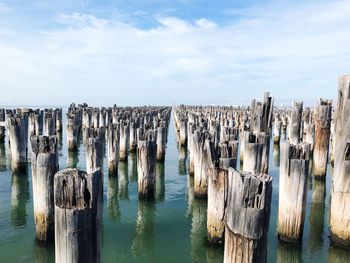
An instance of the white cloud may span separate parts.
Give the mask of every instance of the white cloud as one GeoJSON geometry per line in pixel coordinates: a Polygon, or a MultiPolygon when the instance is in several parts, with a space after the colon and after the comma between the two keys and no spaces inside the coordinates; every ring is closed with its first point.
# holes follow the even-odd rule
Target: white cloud
{"type": "Polygon", "coordinates": [[[213,22],[207,19],[203,18],[202,18],[197,20],[196,19],[195,24],[198,26],[202,28],[215,28],[217,26],[216,23],[213,22]]]}
{"type": "Polygon", "coordinates": [[[73,13],[72,15],[62,14],[61,13],[58,17],[58,22],[69,25],[73,26],[84,27],[94,27],[101,28],[105,27],[108,23],[108,20],[104,19],[100,19],[92,15],[87,14],[73,13]]]}
{"type": "Polygon", "coordinates": [[[179,103],[216,103],[228,104],[260,97],[265,90],[269,90],[278,99],[302,98],[314,102],[318,96],[336,97],[337,76],[349,72],[350,66],[350,16],[343,10],[350,10],[350,1],[338,1],[321,4],[316,3],[294,6],[264,6],[242,11],[250,14],[223,26],[204,18],[197,20],[186,21],[175,17],[157,16],[158,26],[150,29],[141,29],[129,23],[98,18],[87,14],[59,15],[60,22],[69,26],[37,32],[24,33],[19,30],[0,39],[0,90],[6,95],[0,97],[0,104],[22,103],[27,104],[39,103],[46,104],[68,103],[72,101],[84,101],[95,104],[139,104],[158,103],[162,104],[179,103]]]}

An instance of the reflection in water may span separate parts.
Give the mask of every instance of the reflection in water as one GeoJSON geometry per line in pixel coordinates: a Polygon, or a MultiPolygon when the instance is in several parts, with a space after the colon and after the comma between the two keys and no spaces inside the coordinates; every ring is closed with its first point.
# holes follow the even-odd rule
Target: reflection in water
{"type": "Polygon", "coordinates": [[[224,259],[224,248],[222,247],[214,247],[208,246],[207,249],[207,262],[210,263],[222,263],[224,259]]]}
{"type": "Polygon", "coordinates": [[[326,184],[324,180],[314,179],[313,184],[312,202],[311,205],[309,224],[310,222],[310,239],[308,244],[312,252],[316,250],[322,250],[323,244],[324,217],[325,211],[326,184]]]}
{"type": "Polygon", "coordinates": [[[192,214],[193,205],[194,195],[194,177],[192,176],[187,176],[187,210],[186,217],[190,217],[192,214]]]}
{"type": "Polygon", "coordinates": [[[108,179],[107,199],[107,207],[109,216],[111,220],[115,221],[119,221],[121,217],[121,213],[118,198],[118,176],[114,174],[109,174],[108,179]]]}
{"type": "Polygon", "coordinates": [[[129,159],[128,161],[130,166],[129,169],[129,177],[131,182],[137,182],[137,156],[135,152],[131,152],[129,155],[129,159]]]}
{"type": "Polygon", "coordinates": [[[63,137],[62,131],[58,131],[56,132],[57,144],[57,151],[60,157],[61,155],[62,157],[63,141],[62,135],[63,137]]]}
{"type": "Polygon", "coordinates": [[[154,234],[155,216],[155,204],[153,201],[145,200],[139,200],[138,203],[137,219],[136,224],[136,234],[132,246],[132,251],[135,256],[145,255],[146,256],[154,256],[154,248],[155,238],[154,234]]]}
{"type": "Polygon", "coordinates": [[[35,263],[45,263],[54,262],[55,257],[54,250],[54,243],[52,242],[47,243],[39,242],[36,241],[34,245],[35,247],[35,263]]]}
{"type": "Polygon", "coordinates": [[[67,168],[77,168],[77,165],[79,161],[78,155],[79,157],[79,148],[75,151],[68,151],[67,168]]]}
{"type": "Polygon", "coordinates": [[[328,262],[331,263],[340,263],[349,262],[350,256],[350,250],[339,247],[333,244],[331,244],[329,248],[328,262]]]}
{"type": "Polygon", "coordinates": [[[21,226],[26,224],[26,203],[30,200],[29,185],[28,176],[27,172],[12,172],[11,193],[11,221],[14,226],[21,226]]]}
{"type": "Polygon", "coordinates": [[[277,168],[278,167],[280,166],[280,145],[278,144],[274,144],[273,147],[273,156],[274,164],[277,168]]]}
{"type": "Polygon", "coordinates": [[[314,159],[310,158],[309,163],[309,168],[307,187],[308,190],[311,191],[313,190],[313,181],[314,177],[313,170],[313,160],[314,159]]]}
{"type": "Polygon", "coordinates": [[[118,192],[119,198],[123,200],[126,199],[126,200],[129,199],[128,186],[128,163],[124,162],[119,162],[118,169],[118,192]]]}
{"type": "Polygon", "coordinates": [[[155,200],[160,202],[163,201],[164,201],[165,195],[165,178],[164,180],[165,174],[165,170],[164,163],[158,162],[156,164],[156,185],[155,196],[155,200]]]}
{"type": "Polygon", "coordinates": [[[279,242],[277,252],[277,257],[276,262],[279,263],[299,263],[303,262],[302,259],[302,249],[300,246],[296,246],[292,244],[288,244],[281,242],[279,242]]]}
{"type": "Polygon", "coordinates": [[[7,167],[6,169],[6,150],[5,143],[0,143],[0,171],[6,171],[7,167]]]}
{"type": "Polygon", "coordinates": [[[187,148],[182,146],[179,149],[179,156],[178,169],[179,175],[186,175],[187,171],[186,163],[187,161],[187,148]]]}
{"type": "Polygon", "coordinates": [[[192,227],[190,236],[191,240],[191,254],[192,262],[206,262],[206,254],[207,250],[205,244],[207,233],[206,222],[207,224],[207,201],[204,199],[198,199],[194,198],[194,194],[193,177],[188,176],[188,213],[192,213],[192,227]]]}

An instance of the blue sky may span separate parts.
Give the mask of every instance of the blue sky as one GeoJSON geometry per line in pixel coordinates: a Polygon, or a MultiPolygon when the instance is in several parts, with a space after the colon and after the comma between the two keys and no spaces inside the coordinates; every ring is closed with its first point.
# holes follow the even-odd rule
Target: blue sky
{"type": "Polygon", "coordinates": [[[257,97],[262,97],[263,92],[269,90],[279,104],[290,104],[293,99],[302,100],[311,105],[320,97],[335,98],[337,94],[337,77],[350,71],[350,1],[234,1],[223,0],[213,1],[180,0],[118,1],[109,0],[91,1],[87,0],[35,1],[0,1],[0,104],[5,105],[65,105],[73,101],[97,105],[180,104],[244,104],[257,97]]]}

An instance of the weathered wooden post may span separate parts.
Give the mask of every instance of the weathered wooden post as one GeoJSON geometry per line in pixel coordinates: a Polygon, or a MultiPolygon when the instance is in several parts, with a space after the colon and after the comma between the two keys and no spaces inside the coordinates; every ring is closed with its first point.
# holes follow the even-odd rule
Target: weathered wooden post
{"type": "Polygon", "coordinates": [[[280,120],[276,119],[275,118],[274,127],[273,134],[273,138],[274,144],[279,144],[280,142],[281,133],[282,123],[280,120]]]}
{"type": "Polygon", "coordinates": [[[231,167],[229,170],[227,210],[225,236],[224,263],[239,262],[266,262],[266,239],[269,223],[272,188],[272,177],[265,174],[259,174],[255,175],[250,173],[243,172],[243,173],[238,172],[231,167]]]}
{"type": "Polygon", "coordinates": [[[74,118],[67,116],[67,140],[68,150],[71,151],[75,151],[78,149],[78,145],[77,130],[74,123],[74,118]]]}
{"type": "Polygon", "coordinates": [[[158,127],[157,130],[157,136],[156,141],[157,147],[156,160],[162,162],[165,160],[166,139],[166,128],[164,127],[158,127]]]}
{"type": "Polygon", "coordinates": [[[138,120],[136,119],[132,119],[130,123],[130,127],[129,144],[129,148],[130,152],[136,152],[137,148],[137,136],[138,120]]]}
{"type": "Polygon", "coordinates": [[[104,128],[90,128],[89,131],[89,136],[88,141],[86,145],[86,158],[87,172],[92,174],[95,170],[99,169],[103,169],[103,149],[104,145],[105,133],[104,128]]]}
{"type": "Polygon", "coordinates": [[[218,244],[222,244],[224,240],[225,221],[224,223],[226,213],[225,212],[227,203],[228,171],[229,167],[236,168],[237,159],[233,158],[220,158],[218,165],[218,167],[216,166],[211,167],[209,174],[208,181],[208,194],[207,217],[207,238],[210,243],[218,244]]]}
{"type": "Polygon", "coordinates": [[[118,169],[119,157],[119,124],[111,124],[109,125],[108,136],[108,165],[109,173],[112,174],[116,173],[118,169]]]}
{"type": "Polygon", "coordinates": [[[5,117],[6,119],[5,109],[1,108],[0,111],[0,143],[4,143],[5,139],[5,134],[6,128],[5,117]]]}
{"type": "Polygon", "coordinates": [[[181,121],[180,124],[179,130],[180,134],[179,143],[180,146],[185,146],[187,143],[187,122],[185,119],[181,121]]]}
{"type": "Polygon", "coordinates": [[[155,172],[156,154],[157,148],[156,141],[156,132],[152,131],[146,132],[149,134],[141,134],[142,132],[140,128],[138,130],[138,163],[137,161],[138,167],[138,190],[140,198],[154,198],[155,183],[156,177],[155,172]]]}
{"type": "Polygon", "coordinates": [[[206,134],[205,132],[199,131],[197,129],[193,135],[193,146],[192,148],[194,160],[194,194],[196,197],[203,198],[207,196],[208,176],[207,172],[209,163],[207,159],[207,150],[205,146],[206,134]]]}
{"type": "Polygon", "coordinates": [[[54,113],[53,114],[52,109],[48,109],[50,110],[45,111],[44,115],[45,117],[44,134],[44,135],[49,136],[55,135],[56,133],[56,121],[54,113]]]}
{"type": "Polygon", "coordinates": [[[253,173],[268,173],[269,155],[269,148],[270,146],[269,141],[269,136],[262,132],[259,133],[245,132],[245,141],[244,145],[245,149],[244,154],[243,171],[247,171],[253,173]]]}
{"type": "Polygon", "coordinates": [[[314,176],[324,178],[326,175],[326,170],[328,161],[329,147],[330,134],[332,111],[332,101],[320,99],[317,104],[315,108],[315,144],[313,156],[314,170],[314,176]]]}
{"type": "Polygon", "coordinates": [[[281,144],[281,158],[279,184],[279,198],[278,221],[278,238],[283,241],[296,243],[302,241],[303,230],[305,215],[308,170],[310,149],[308,143],[301,143],[297,145],[289,144],[287,141],[281,144]]]}
{"type": "Polygon", "coordinates": [[[54,176],[58,169],[57,142],[55,136],[47,137],[49,136],[31,136],[32,154],[31,158],[32,174],[33,193],[34,213],[34,218],[36,229],[36,239],[43,241],[49,241],[54,239],[54,176]]]}
{"type": "Polygon", "coordinates": [[[350,246],[350,180],[350,105],[350,75],[344,75],[339,78],[339,83],[336,120],[336,130],[334,160],[334,169],[332,193],[330,213],[330,225],[331,239],[335,242],[345,246],[350,246]]]}
{"type": "Polygon", "coordinates": [[[303,108],[303,103],[301,102],[293,102],[292,110],[289,122],[289,139],[290,143],[295,145],[299,143],[300,142],[301,132],[301,124],[303,108]]]}
{"type": "Polygon", "coordinates": [[[315,141],[315,124],[311,123],[304,123],[303,132],[303,142],[310,144],[310,154],[313,154],[314,147],[315,141]]]}
{"type": "Polygon", "coordinates": [[[13,171],[26,170],[27,166],[27,159],[28,137],[27,131],[28,121],[24,116],[16,117],[9,117],[8,120],[9,140],[11,147],[11,156],[12,160],[11,163],[13,171]]]}
{"type": "Polygon", "coordinates": [[[57,132],[61,132],[62,130],[62,108],[56,108],[54,111],[55,115],[56,125],[55,123],[56,131],[57,132]]]}
{"type": "Polygon", "coordinates": [[[66,169],[56,173],[54,180],[54,189],[55,193],[54,197],[55,205],[55,263],[68,262],[89,262],[94,263],[100,261],[99,256],[99,242],[100,228],[99,223],[100,221],[98,212],[98,196],[100,195],[99,188],[101,176],[99,170],[91,174],[75,169],[66,169]]]}
{"type": "Polygon", "coordinates": [[[36,111],[35,112],[34,118],[35,126],[35,135],[42,135],[43,133],[44,119],[43,121],[44,111],[39,109],[36,111]]]}
{"type": "Polygon", "coordinates": [[[129,132],[129,120],[124,121],[123,119],[120,123],[120,129],[119,152],[120,150],[119,155],[120,161],[127,161],[128,153],[128,152],[129,132]]]}

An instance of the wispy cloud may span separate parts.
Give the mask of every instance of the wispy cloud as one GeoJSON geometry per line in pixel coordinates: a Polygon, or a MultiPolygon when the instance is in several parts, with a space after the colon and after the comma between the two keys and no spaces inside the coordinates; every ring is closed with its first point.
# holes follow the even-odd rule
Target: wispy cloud
{"type": "Polygon", "coordinates": [[[2,104],[14,101],[18,103],[30,103],[34,100],[47,103],[67,103],[74,100],[97,104],[200,103],[219,103],[228,104],[260,97],[264,90],[270,90],[277,99],[288,99],[299,98],[313,101],[319,96],[330,97],[336,96],[337,76],[350,70],[350,18],[345,10],[350,10],[350,1],[338,1],[322,2],[315,1],[306,4],[286,5],[269,3],[242,10],[240,19],[235,18],[229,23],[224,25],[207,17],[194,17],[190,19],[164,15],[155,15],[152,19],[156,22],[152,28],[143,29],[123,20],[103,17],[89,13],[67,13],[56,16],[56,22],[62,23],[59,28],[42,29],[25,34],[20,29],[12,31],[11,37],[0,38],[0,86],[8,93],[0,98],[2,104]]]}

